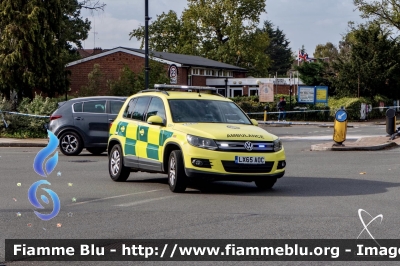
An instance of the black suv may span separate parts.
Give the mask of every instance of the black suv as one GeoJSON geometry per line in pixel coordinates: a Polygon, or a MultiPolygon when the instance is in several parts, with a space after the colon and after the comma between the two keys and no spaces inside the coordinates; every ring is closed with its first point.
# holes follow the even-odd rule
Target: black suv
{"type": "Polygon", "coordinates": [[[59,138],[59,147],[62,153],[66,155],[79,155],[84,147],[92,154],[100,154],[106,151],[109,134],[109,127],[111,122],[115,119],[119,112],[127,97],[107,96],[95,96],[93,97],[76,98],[65,102],[58,103],[58,109],[51,115],[49,124],[45,126],[59,138]]]}

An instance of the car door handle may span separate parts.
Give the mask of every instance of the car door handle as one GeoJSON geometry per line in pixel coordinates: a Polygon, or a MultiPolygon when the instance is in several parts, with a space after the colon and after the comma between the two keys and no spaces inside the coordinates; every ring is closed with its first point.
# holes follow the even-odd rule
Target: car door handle
{"type": "Polygon", "coordinates": [[[112,122],[116,119],[108,119],[108,121],[112,122]]]}
{"type": "Polygon", "coordinates": [[[78,120],[85,120],[81,117],[76,117],[73,119],[78,120]]]}

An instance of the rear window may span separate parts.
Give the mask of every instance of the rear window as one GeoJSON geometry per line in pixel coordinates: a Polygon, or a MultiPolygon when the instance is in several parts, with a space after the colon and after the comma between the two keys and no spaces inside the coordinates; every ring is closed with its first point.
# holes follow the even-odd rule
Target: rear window
{"type": "Polygon", "coordinates": [[[121,108],[124,103],[123,101],[110,101],[110,113],[113,114],[119,114],[119,112],[121,108]]]}

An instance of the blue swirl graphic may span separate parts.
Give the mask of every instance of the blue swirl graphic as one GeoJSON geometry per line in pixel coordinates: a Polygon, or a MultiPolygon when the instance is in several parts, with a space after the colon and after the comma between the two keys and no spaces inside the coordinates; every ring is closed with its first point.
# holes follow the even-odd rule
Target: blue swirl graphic
{"type": "MultiPolygon", "coordinates": [[[[53,191],[49,189],[43,188],[41,189],[45,191],[50,195],[50,196],[53,202],[53,211],[49,214],[43,214],[36,211],[34,211],[38,218],[47,221],[57,216],[60,210],[60,201],[57,194],[53,191]]],[[[50,185],[52,184],[45,180],[41,180],[36,182],[29,188],[28,193],[28,198],[31,204],[35,207],[40,209],[44,209],[44,208],[40,203],[36,197],[36,193],[39,186],[44,184],[46,185],[50,185]]],[[[45,195],[41,195],[41,199],[45,202],[43,203],[49,204],[49,200],[45,195]]]]}
{"type": "Polygon", "coordinates": [[[43,162],[44,164],[46,158],[52,154],[57,148],[59,144],[59,140],[58,139],[51,131],[47,130],[49,138],[50,139],[48,145],[40,151],[39,151],[34,160],[33,167],[36,173],[42,176],[43,177],[47,177],[55,168],[58,162],[58,152],[57,152],[49,159],[47,161],[45,165],[45,171],[43,168],[43,162]]]}

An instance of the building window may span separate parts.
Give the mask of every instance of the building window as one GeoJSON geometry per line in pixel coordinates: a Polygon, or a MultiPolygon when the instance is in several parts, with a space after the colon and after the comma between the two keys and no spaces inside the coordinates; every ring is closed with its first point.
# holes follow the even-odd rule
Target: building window
{"type": "Polygon", "coordinates": [[[242,89],[238,90],[233,90],[233,97],[242,96],[242,89]]]}
{"type": "Polygon", "coordinates": [[[233,71],[219,70],[217,72],[216,70],[216,75],[214,76],[225,77],[233,77],[233,71]]]}
{"type": "Polygon", "coordinates": [[[258,94],[258,89],[249,89],[250,95],[251,96],[259,95],[258,94]]]}
{"type": "Polygon", "coordinates": [[[192,68],[191,71],[192,75],[199,75],[200,71],[200,70],[196,68],[192,68]]]}
{"type": "Polygon", "coordinates": [[[226,93],[225,89],[217,89],[217,92],[222,95],[226,97],[226,93]]]}

